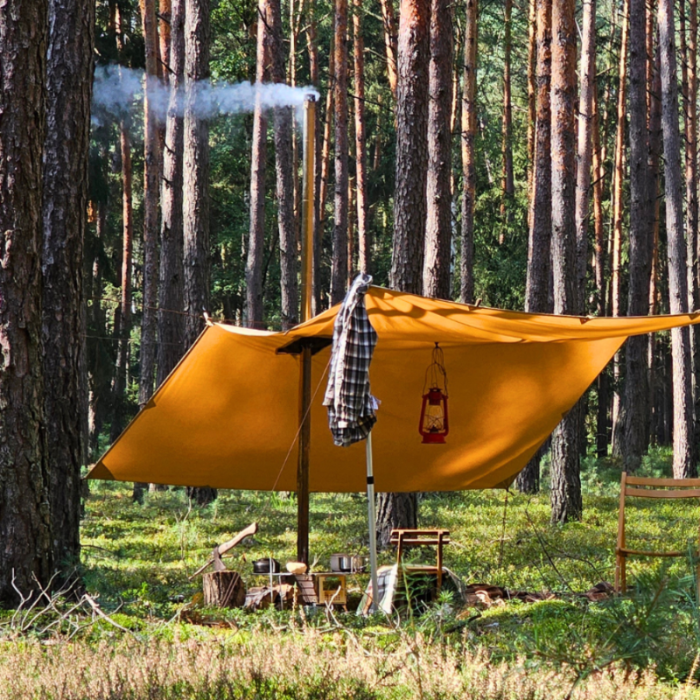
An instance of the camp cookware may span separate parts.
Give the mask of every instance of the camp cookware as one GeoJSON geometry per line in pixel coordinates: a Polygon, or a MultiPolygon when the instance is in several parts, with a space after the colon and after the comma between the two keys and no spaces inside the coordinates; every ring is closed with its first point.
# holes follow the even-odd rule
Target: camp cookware
{"type": "Polygon", "coordinates": [[[363,573],[367,567],[368,559],[366,556],[359,555],[355,555],[351,557],[352,571],[354,573],[363,573]]]}
{"type": "Polygon", "coordinates": [[[275,574],[280,572],[280,563],[278,560],[271,558],[263,558],[265,559],[260,559],[253,562],[253,569],[255,574],[268,574],[272,573],[275,574]]]}
{"type": "Polygon", "coordinates": [[[341,553],[331,554],[330,561],[330,568],[332,572],[341,573],[348,573],[352,571],[352,558],[350,555],[341,553]]]}

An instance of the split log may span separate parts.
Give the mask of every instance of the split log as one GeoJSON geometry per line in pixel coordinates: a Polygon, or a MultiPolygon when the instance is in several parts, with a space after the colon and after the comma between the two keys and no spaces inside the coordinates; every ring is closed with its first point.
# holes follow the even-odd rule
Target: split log
{"type": "Polygon", "coordinates": [[[229,608],[242,607],[245,601],[246,594],[245,587],[241,578],[237,572],[225,570],[226,571],[217,571],[204,574],[203,579],[203,587],[204,601],[205,605],[210,606],[224,608],[229,608]]]}

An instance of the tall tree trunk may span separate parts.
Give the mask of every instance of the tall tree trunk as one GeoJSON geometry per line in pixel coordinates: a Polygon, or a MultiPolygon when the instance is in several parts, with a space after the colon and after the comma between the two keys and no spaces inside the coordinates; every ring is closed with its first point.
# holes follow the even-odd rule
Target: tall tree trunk
{"type": "Polygon", "coordinates": [[[478,7],[477,0],[467,0],[464,48],[464,64],[461,143],[462,175],[461,267],[460,299],[462,303],[474,303],[474,220],[476,197],[476,152],[475,145],[477,130],[476,97],[478,17],[478,7]]]}
{"type": "MultiPolygon", "coordinates": [[[[651,258],[651,231],[648,192],[649,181],[648,162],[647,84],[646,0],[630,0],[630,63],[629,67],[630,83],[630,130],[630,220],[628,316],[646,315],[648,310],[651,258]]],[[[635,472],[640,465],[642,455],[646,448],[648,431],[648,406],[647,368],[648,336],[634,336],[627,341],[623,415],[622,453],[625,467],[628,472],[635,472]]]]}
{"type": "MultiPolygon", "coordinates": [[[[259,99],[254,108],[251,165],[250,206],[250,221],[247,258],[245,274],[246,284],[246,312],[248,326],[262,328],[264,314],[263,303],[263,285],[265,190],[267,115],[259,99]]],[[[269,0],[259,0],[258,8],[256,74],[256,83],[263,83],[269,80],[270,43],[269,20],[269,0]]]]}
{"type": "MultiPolygon", "coordinates": [[[[685,111],[685,165],[686,187],[686,234],[688,261],[688,302],[690,311],[697,309],[699,305],[700,268],[698,257],[698,247],[700,243],[698,233],[698,194],[697,104],[698,94],[697,71],[697,35],[698,29],[697,0],[688,0],[688,24],[689,28],[687,44],[687,95],[685,111]]],[[[700,331],[695,327],[690,330],[691,339],[694,392],[694,450],[696,459],[700,451],[700,366],[700,331]]]]}
{"type": "MultiPolygon", "coordinates": [[[[422,276],[426,213],[426,181],[428,161],[428,107],[426,97],[429,87],[430,37],[430,0],[401,0],[398,48],[396,175],[394,210],[394,229],[391,282],[393,288],[420,295],[422,289],[422,276]]],[[[417,527],[418,507],[416,493],[382,493],[379,498],[377,520],[378,535],[381,545],[386,547],[392,529],[417,527]]]]}
{"type": "Polygon", "coordinates": [[[158,14],[159,20],[157,33],[159,38],[159,49],[158,62],[159,60],[158,74],[165,86],[169,86],[170,82],[170,70],[172,70],[170,53],[172,40],[171,33],[171,28],[174,23],[173,18],[172,0],[159,0],[158,9],[158,14]]]}
{"type": "MultiPolygon", "coordinates": [[[[550,96],[552,61],[551,43],[552,39],[551,10],[551,0],[536,0],[536,117],[534,139],[534,155],[532,189],[529,211],[529,230],[526,290],[526,312],[551,312],[550,297],[552,220],[551,215],[551,119],[550,96]]],[[[517,487],[522,493],[536,493],[539,489],[541,449],[530,461],[518,476],[517,487]]]]}
{"type": "Polygon", "coordinates": [[[425,241],[425,257],[423,273],[423,292],[426,296],[447,299],[450,295],[451,214],[452,203],[451,188],[451,166],[452,134],[451,130],[452,94],[453,33],[452,20],[452,3],[448,0],[432,0],[431,7],[429,85],[427,203],[427,219],[425,241]]]}
{"type": "MultiPolygon", "coordinates": [[[[656,315],[659,311],[659,284],[662,262],[659,252],[660,214],[660,165],[662,149],[661,100],[660,56],[660,48],[657,41],[648,43],[647,54],[654,59],[647,61],[650,65],[648,82],[652,85],[648,95],[649,122],[648,126],[649,148],[649,156],[648,212],[652,227],[651,275],[649,297],[649,314],[656,315]]],[[[652,444],[656,443],[662,423],[663,410],[660,410],[659,397],[663,395],[663,390],[660,390],[659,381],[663,376],[663,370],[657,358],[657,348],[666,348],[658,343],[656,334],[651,334],[648,353],[649,383],[649,398],[651,419],[650,434],[652,444]],[[657,369],[662,369],[661,378],[657,373],[657,369]]],[[[651,16],[651,26],[648,31],[653,31],[653,2],[649,12],[651,16]]]]}
{"type": "MultiPolygon", "coordinates": [[[[326,95],[325,112],[325,117],[320,154],[320,175],[318,203],[319,235],[319,241],[323,236],[323,232],[326,216],[326,204],[330,167],[331,135],[333,120],[333,102],[334,90],[329,88],[326,95]]],[[[329,75],[334,75],[335,71],[335,53],[331,48],[329,59],[329,75]]]]}
{"type": "MultiPolygon", "coordinates": [[[[99,449],[99,437],[110,412],[110,393],[116,356],[116,349],[113,342],[105,342],[92,338],[86,345],[86,362],[88,373],[89,395],[88,419],[89,439],[89,461],[97,460],[99,449]]],[[[96,208],[95,235],[92,242],[96,249],[92,252],[91,289],[90,297],[92,302],[88,311],[87,328],[88,334],[103,338],[108,337],[106,317],[101,301],[103,290],[104,241],[106,236],[107,202],[103,200],[92,204],[96,208]]],[[[103,154],[106,161],[106,148],[103,154]]]]}
{"type": "Polygon", "coordinates": [[[595,33],[596,9],[596,0],[584,0],[583,7],[582,40],[580,66],[578,122],[577,140],[576,195],[576,206],[575,211],[576,223],[577,257],[579,264],[577,275],[577,285],[583,295],[585,289],[587,246],[589,223],[592,156],[593,140],[592,136],[593,124],[593,96],[595,77],[596,38],[595,33]]]}
{"type": "MultiPolygon", "coordinates": [[[[687,11],[685,0],[681,0],[679,5],[682,78],[683,110],[684,119],[686,214],[685,224],[688,271],[688,279],[689,309],[695,309],[697,305],[696,275],[697,263],[696,257],[698,208],[697,195],[697,157],[696,134],[697,92],[696,74],[697,52],[697,0],[688,0],[687,11]]],[[[695,328],[691,332],[691,345],[696,355],[697,351],[695,347],[695,328]]],[[[697,374],[698,370],[695,366],[693,371],[697,374]]]]}
{"type": "Polygon", "coordinates": [[[152,395],[155,372],[158,293],[158,212],[160,161],[158,130],[158,123],[154,102],[159,85],[158,72],[158,42],[155,0],[140,0],[143,33],[145,46],[146,88],[144,99],[144,188],[143,207],[144,211],[143,234],[144,263],[143,268],[143,306],[140,351],[139,407],[143,408],[152,395]]]}
{"type": "Polygon", "coordinates": [[[335,0],[334,25],[334,61],[335,71],[334,76],[335,172],[334,222],[332,246],[331,287],[331,305],[341,302],[345,295],[348,270],[347,244],[348,238],[348,140],[347,73],[348,64],[347,41],[348,6],[347,0],[335,0]]]}
{"type": "MultiPolygon", "coordinates": [[[[115,314],[114,329],[118,344],[112,402],[113,406],[113,414],[110,429],[110,438],[112,442],[118,438],[124,428],[126,409],[126,387],[130,355],[129,350],[131,326],[131,290],[132,268],[133,232],[132,165],[131,156],[130,119],[126,116],[120,120],[120,148],[122,191],[122,254],[120,280],[120,306],[115,314]]],[[[122,60],[125,46],[124,23],[121,7],[115,3],[110,9],[114,6],[113,22],[115,33],[117,53],[122,60]]]]}
{"type": "MultiPolygon", "coordinates": [[[[687,312],[688,298],[686,255],[683,220],[682,181],[680,155],[680,140],[674,26],[674,9],[672,0],[659,0],[658,7],[662,100],[662,123],[665,165],[665,194],[670,312],[675,314],[687,312]]],[[[693,415],[690,336],[688,327],[672,329],[673,397],[673,471],[676,478],[692,477],[696,472],[693,450],[693,415]]]]}
{"type": "MultiPolygon", "coordinates": [[[[315,162],[314,235],[315,246],[313,251],[315,276],[312,300],[312,313],[315,315],[321,312],[321,286],[319,282],[319,275],[321,260],[322,237],[321,214],[322,207],[320,202],[321,190],[323,134],[321,127],[321,110],[317,107],[315,114],[316,154],[315,162]]],[[[311,86],[320,87],[319,70],[319,57],[317,37],[316,0],[306,0],[306,27],[307,47],[309,59],[309,75],[311,86]]],[[[332,90],[328,90],[327,99],[332,95],[332,90]]]]}
{"type": "Polygon", "coordinates": [[[183,146],[184,126],[182,93],[184,84],[184,38],[185,0],[172,0],[170,8],[170,31],[169,96],[166,123],[165,146],[163,150],[163,179],[161,193],[161,206],[162,210],[160,272],[158,295],[158,332],[157,385],[160,386],[179,361],[184,351],[183,282],[183,219],[182,200],[183,178],[183,146]]]}
{"type": "Polygon", "coordinates": [[[113,390],[113,404],[114,410],[110,432],[110,437],[112,442],[118,438],[125,426],[127,368],[128,370],[131,324],[131,298],[133,235],[132,175],[131,144],[128,121],[124,120],[120,123],[120,146],[122,177],[122,253],[120,283],[120,302],[118,320],[115,320],[115,334],[118,339],[118,349],[113,390]]]}
{"type": "MultiPolygon", "coordinates": [[[[183,166],[184,301],[187,314],[185,339],[187,347],[191,346],[204,328],[202,315],[209,305],[209,130],[207,121],[197,113],[197,101],[202,81],[208,80],[210,74],[209,61],[210,49],[209,0],[185,0],[185,92],[183,166]]],[[[216,489],[208,487],[187,490],[191,496],[199,505],[204,505],[216,498],[216,489]]]]}
{"type": "Polygon", "coordinates": [[[51,457],[50,485],[53,556],[54,564],[65,572],[79,563],[80,472],[87,456],[87,396],[84,335],[86,330],[85,307],[83,297],[83,250],[87,219],[87,180],[94,37],[94,4],[88,0],[72,0],[65,2],[49,1],[49,27],[46,74],[47,88],[46,116],[47,122],[43,176],[43,307],[42,311],[44,388],[44,408],[47,448],[51,457]]]}
{"type": "MultiPolygon", "coordinates": [[[[595,259],[596,314],[603,317],[606,313],[606,270],[605,241],[603,222],[603,185],[605,172],[600,134],[600,119],[597,87],[594,80],[593,85],[593,129],[592,133],[593,145],[592,157],[594,182],[593,187],[593,195],[595,259]]],[[[609,419],[608,415],[610,378],[607,367],[597,378],[598,401],[596,421],[596,454],[599,459],[607,456],[609,440],[609,419]]]]}
{"type": "Polygon", "coordinates": [[[397,29],[393,2],[395,0],[380,0],[382,13],[386,61],[387,63],[387,73],[389,84],[394,100],[397,100],[397,29]]]}
{"type": "MultiPolygon", "coordinates": [[[[528,51],[527,74],[528,115],[527,132],[527,153],[528,157],[527,178],[527,186],[528,202],[532,201],[533,193],[533,184],[535,149],[536,102],[537,88],[536,72],[537,60],[537,0],[529,0],[528,21],[528,51]]],[[[530,225],[530,207],[528,213],[528,229],[530,225]]]]}
{"type": "Polygon", "coordinates": [[[498,242],[503,245],[504,239],[504,227],[510,216],[514,194],[513,158],[512,143],[512,113],[511,78],[512,27],[512,0],[504,0],[504,59],[503,92],[502,141],[502,192],[501,215],[503,220],[498,242]]]}
{"type": "Polygon", "coordinates": [[[357,214],[358,260],[360,272],[369,273],[371,268],[371,260],[368,221],[367,182],[367,160],[365,114],[364,46],[364,42],[362,30],[362,0],[353,0],[354,79],[355,101],[354,99],[355,133],[356,204],[357,214]]]}
{"type": "Polygon", "coordinates": [[[45,129],[45,85],[48,3],[44,0],[19,1],[0,5],[0,49],[2,56],[2,80],[0,86],[0,230],[3,254],[0,270],[0,330],[3,346],[0,375],[0,432],[3,441],[0,459],[0,603],[13,605],[18,598],[12,582],[25,596],[36,590],[35,576],[41,584],[47,584],[52,568],[52,557],[49,467],[43,424],[42,311],[41,273],[42,218],[42,153],[45,129]]]}
{"type": "MultiPolygon", "coordinates": [[[[624,165],[627,84],[627,60],[629,29],[629,8],[630,0],[623,0],[621,40],[619,62],[619,83],[617,101],[617,121],[612,186],[612,237],[610,309],[613,317],[620,316],[622,310],[621,289],[621,279],[624,165]]],[[[619,432],[621,425],[619,420],[620,406],[620,358],[617,352],[614,361],[613,370],[615,387],[612,412],[613,434],[613,452],[619,455],[619,432]]]]}
{"type": "MultiPolygon", "coordinates": [[[[297,253],[294,209],[293,112],[291,107],[277,107],[274,111],[274,133],[276,164],[276,190],[278,209],[278,228],[279,232],[282,315],[284,328],[290,328],[298,322],[298,312],[297,253]]],[[[269,0],[269,29],[271,36],[271,75],[273,83],[283,83],[285,79],[282,27],[280,0],[269,0]]]]}
{"type": "MultiPolygon", "coordinates": [[[[576,33],[574,0],[554,0],[552,8],[552,66],[551,89],[552,128],[551,139],[552,163],[552,254],[554,289],[554,311],[558,314],[575,314],[580,312],[580,291],[577,287],[576,275],[578,268],[574,195],[576,177],[575,168],[575,155],[576,33]]],[[[565,522],[571,519],[580,519],[582,514],[579,455],[580,405],[576,404],[568,413],[554,431],[552,441],[552,488],[551,492],[552,522],[565,522]]]]}

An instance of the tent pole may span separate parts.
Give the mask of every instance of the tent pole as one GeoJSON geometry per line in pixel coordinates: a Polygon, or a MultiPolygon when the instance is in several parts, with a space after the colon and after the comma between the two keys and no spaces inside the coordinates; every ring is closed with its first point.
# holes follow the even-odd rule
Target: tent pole
{"type": "MultiPolygon", "coordinates": [[[[304,101],[304,116],[303,131],[304,137],[302,203],[301,306],[301,322],[307,321],[311,316],[311,304],[313,293],[314,223],[315,130],[315,95],[307,95],[304,101]]],[[[297,481],[297,560],[309,564],[309,466],[311,423],[310,418],[311,388],[311,349],[309,345],[304,345],[300,358],[300,424],[297,481]]]]}
{"type": "Polygon", "coordinates": [[[369,545],[370,553],[370,568],[372,588],[372,600],[370,610],[373,612],[379,609],[377,567],[376,519],[373,465],[372,440],[372,433],[371,430],[366,440],[367,487],[368,511],[369,545]]]}

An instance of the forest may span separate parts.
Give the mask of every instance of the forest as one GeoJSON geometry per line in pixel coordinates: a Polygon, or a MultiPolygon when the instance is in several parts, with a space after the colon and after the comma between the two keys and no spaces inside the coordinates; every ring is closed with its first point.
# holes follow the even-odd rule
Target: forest
{"type": "MultiPolygon", "coordinates": [[[[287,330],[301,321],[303,101],[315,99],[314,252],[313,314],[339,303],[358,272],[370,273],[377,286],[484,307],[584,317],[683,314],[700,310],[697,0],[377,0],[11,0],[0,6],[0,407],[0,603],[11,608],[81,566],[81,520],[93,518],[107,492],[82,478],[169,375],[211,319],[256,329],[287,330]]],[[[631,338],[516,479],[513,489],[541,507],[540,527],[585,527],[584,496],[600,474],[645,473],[662,459],[657,476],[697,477],[700,454],[700,335],[694,326],[631,338]]],[[[435,494],[381,493],[378,500],[378,530],[385,545],[392,527],[415,528],[440,507],[435,494]]],[[[131,513],[182,497],[205,519],[223,497],[212,488],[188,488],[185,495],[137,482],[118,493],[131,513]]]]}

